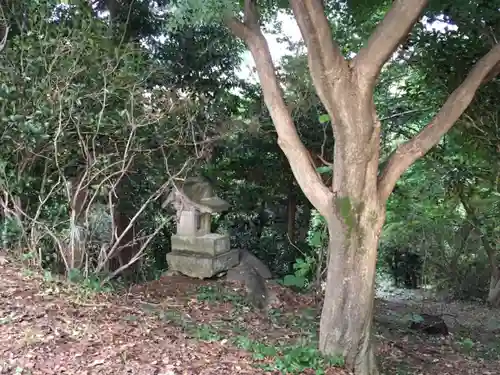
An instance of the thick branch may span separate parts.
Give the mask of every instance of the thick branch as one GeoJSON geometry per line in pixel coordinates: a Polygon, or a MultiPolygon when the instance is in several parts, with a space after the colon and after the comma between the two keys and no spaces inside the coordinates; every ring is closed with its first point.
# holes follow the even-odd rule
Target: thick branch
{"type": "Polygon", "coordinates": [[[255,0],[245,0],[244,7],[244,18],[243,23],[236,18],[232,17],[226,19],[226,24],[235,35],[246,43],[249,44],[249,39],[257,33],[260,33],[259,16],[256,5],[255,0]]]}
{"type": "Polygon", "coordinates": [[[353,67],[357,70],[359,78],[364,81],[363,87],[367,87],[367,90],[371,91],[383,66],[392,55],[399,45],[406,37],[418,19],[421,13],[427,4],[429,0],[395,0],[391,8],[387,13],[382,21],[378,25],[366,44],[359,52],[353,61],[353,67]]]}
{"type": "Polygon", "coordinates": [[[308,50],[308,57],[309,67],[314,85],[321,100],[330,114],[335,113],[330,104],[334,102],[335,86],[341,78],[346,77],[349,71],[347,63],[344,58],[338,45],[333,39],[331,29],[325,14],[322,0],[289,0],[295,17],[308,50]]]}
{"type": "Polygon", "coordinates": [[[440,110],[425,128],[411,140],[399,146],[396,150],[390,157],[382,173],[379,178],[379,192],[380,198],[384,201],[388,198],[399,178],[410,165],[418,159],[427,153],[454,124],[459,118],[471,102],[483,80],[492,70],[500,60],[500,42],[477,62],[461,85],[450,95],[440,110]]]}
{"type": "MultiPolygon", "coordinates": [[[[278,143],[288,160],[294,176],[309,201],[323,214],[327,212],[329,204],[333,196],[327,187],[323,184],[320,176],[316,171],[307,150],[301,141],[292,118],[284,100],[283,93],[279,84],[267,42],[256,21],[256,14],[245,14],[245,20],[253,20],[253,24],[247,24],[235,19],[229,19],[225,22],[235,35],[245,41],[255,61],[257,70],[263,93],[265,103],[269,111],[278,135],[278,143]]],[[[245,12],[252,11],[252,7],[245,5],[245,12]]],[[[246,3],[253,3],[253,0],[246,0],[246,3]]]]}
{"type": "Polygon", "coordinates": [[[489,82],[495,78],[499,73],[500,75],[500,62],[496,64],[496,65],[487,76],[483,79],[482,83],[484,84],[489,82]]]}

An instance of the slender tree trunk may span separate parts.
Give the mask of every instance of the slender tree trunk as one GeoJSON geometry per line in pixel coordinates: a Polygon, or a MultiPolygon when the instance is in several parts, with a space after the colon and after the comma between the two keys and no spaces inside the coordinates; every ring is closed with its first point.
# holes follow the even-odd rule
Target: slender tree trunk
{"type": "Polygon", "coordinates": [[[490,282],[490,286],[488,296],[488,303],[489,303],[494,307],[500,307],[500,269],[499,271],[497,267],[497,272],[493,272],[491,276],[490,282]]]}
{"type": "Polygon", "coordinates": [[[290,184],[288,197],[287,208],[287,229],[288,239],[291,243],[295,243],[295,224],[296,220],[297,202],[293,180],[290,184]]]}
{"type": "Polygon", "coordinates": [[[300,242],[305,242],[307,238],[311,216],[311,207],[309,202],[305,202],[301,205],[302,209],[302,215],[300,215],[298,220],[301,224],[297,232],[297,241],[300,242]]]}
{"type": "Polygon", "coordinates": [[[495,307],[500,307],[500,269],[497,260],[497,254],[496,250],[489,240],[490,236],[488,232],[483,230],[483,226],[480,220],[477,216],[474,208],[469,203],[464,193],[462,191],[459,195],[460,200],[471,221],[476,229],[480,234],[482,243],[490,264],[491,275],[489,291],[487,299],[490,304],[495,307]]]}

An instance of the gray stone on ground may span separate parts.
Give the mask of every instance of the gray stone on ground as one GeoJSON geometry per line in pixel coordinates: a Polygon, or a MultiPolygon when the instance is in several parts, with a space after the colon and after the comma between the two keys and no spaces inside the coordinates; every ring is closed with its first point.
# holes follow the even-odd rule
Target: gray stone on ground
{"type": "MultiPolygon", "coordinates": [[[[266,309],[268,305],[272,305],[279,302],[277,294],[266,286],[266,280],[257,270],[257,269],[248,263],[242,262],[240,258],[240,263],[236,266],[228,270],[226,274],[225,280],[241,282],[246,286],[248,292],[252,299],[252,294],[257,295],[262,293],[266,296],[265,301],[266,309]],[[259,282],[258,278],[261,278],[259,282]],[[264,290],[259,290],[260,288],[264,290]]],[[[271,274],[267,267],[264,266],[268,273],[270,279],[271,274]]]]}
{"type": "Polygon", "coordinates": [[[258,258],[253,254],[247,250],[240,249],[240,264],[246,264],[252,266],[256,270],[259,275],[265,279],[271,279],[272,275],[267,265],[265,264],[258,258]]]}

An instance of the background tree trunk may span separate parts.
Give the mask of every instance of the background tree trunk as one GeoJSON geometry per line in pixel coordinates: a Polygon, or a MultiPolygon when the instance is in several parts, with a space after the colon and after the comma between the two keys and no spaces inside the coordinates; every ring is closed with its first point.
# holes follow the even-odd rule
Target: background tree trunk
{"type": "Polygon", "coordinates": [[[291,243],[295,243],[295,227],[297,207],[297,202],[293,180],[290,184],[287,205],[287,229],[288,239],[291,243]]]}
{"type": "Polygon", "coordinates": [[[488,297],[488,303],[489,303],[494,307],[500,307],[500,282],[499,271],[497,268],[497,271],[492,273],[491,277],[489,290],[488,297]]]}
{"type": "Polygon", "coordinates": [[[491,272],[489,292],[487,299],[490,304],[495,307],[500,307],[500,269],[497,260],[497,252],[494,246],[490,241],[490,234],[488,230],[484,233],[482,224],[476,213],[476,211],[470,203],[462,191],[459,194],[460,200],[470,220],[480,235],[483,246],[489,260],[491,272]]]}

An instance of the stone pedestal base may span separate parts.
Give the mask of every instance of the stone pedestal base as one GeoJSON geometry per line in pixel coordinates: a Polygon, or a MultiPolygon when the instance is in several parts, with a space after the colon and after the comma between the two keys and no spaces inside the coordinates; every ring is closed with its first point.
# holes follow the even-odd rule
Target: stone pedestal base
{"type": "Polygon", "coordinates": [[[180,251],[193,252],[212,257],[228,252],[230,249],[230,241],[229,236],[214,233],[210,233],[202,236],[188,236],[175,234],[171,236],[171,247],[173,251],[180,251]]]}
{"type": "Polygon", "coordinates": [[[174,250],[167,254],[167,260],[170,270],[179,272],[190,277],[203,279],[212,277],[219,273],[227,270],[235,266],[239,263],[239,251],[235,249],[214,256],[182,250],[174,250]]]}

